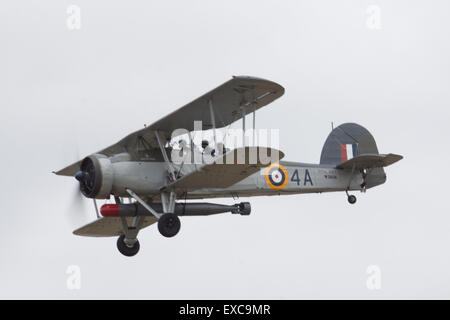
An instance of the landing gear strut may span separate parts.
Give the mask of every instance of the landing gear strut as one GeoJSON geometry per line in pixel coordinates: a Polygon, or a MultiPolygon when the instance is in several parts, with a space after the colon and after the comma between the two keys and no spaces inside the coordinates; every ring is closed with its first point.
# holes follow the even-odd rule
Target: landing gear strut
{"type": "MultiPolygon", "coordinates": [[[[356,166],[357,165],[353,164],[351,173],[346,190],[345,191],[347,195],[347,199],[350,204],[355,204],[357,200],[356,196],[352,195],[349,194],[348,191],[350,189],[350,185],[354,176],[356,166]]],[[[362,172],[363,179],[363,183],[361,186],[362,189],[365,190],[365,174],[363,170],[362,172]]]]}
{"type": "Polygon", "coordinates": [[[120,252],[124,255],[129,257],[133,256],[137,254],[140,248],[140,245],[138,240],[136,239],[134,243],[132,244],[127,244],[125,239],[125,235],[122,235],[118,238],[117,243],[117,247],[120,252]]]}
{"type": "Polygon", "coordinates": [[[172,213],[166,213],[162,215],[158,221],[158,229],[161,234],[165,237],[172,237],[176,235],[179,231],[181,226],[180,220],[176,214],[172,213]]]}

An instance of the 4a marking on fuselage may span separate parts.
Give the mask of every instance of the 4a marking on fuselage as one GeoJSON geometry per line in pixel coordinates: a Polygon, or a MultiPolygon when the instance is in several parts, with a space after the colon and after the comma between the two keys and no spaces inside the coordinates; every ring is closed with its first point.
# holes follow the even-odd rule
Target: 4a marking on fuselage
{"type": "MultiPolygon", "coordinates": [[[[305,169],[303,180],[303,186],[305,186],[308,184],[312,186],[314,185],[310,174],[308,169],[305,169]]],[[[302,180],[300,178],[299,174],[298,169],[295,169],[293,175],[292,173],[291,182],[295,182],[297,185],[298,186],[300,185],[302,180]]]]}
{"type": "Polygon", "coordinates": [[[268,186],[272,189],[277,190],[281,190],[285,188],[288,184],[288,182],[294,183],[298,186],[313,186],[314,183],[309,170],[304,168],[304,172],[298,171],[301,169],[294,169],[290,178],[290,180],[288,171],[285,167],[279,164],[273,164],[266,168],[265,177],[266,182],[268,186]],[[302,176],[302,178],[299,177],[302,176]]]}

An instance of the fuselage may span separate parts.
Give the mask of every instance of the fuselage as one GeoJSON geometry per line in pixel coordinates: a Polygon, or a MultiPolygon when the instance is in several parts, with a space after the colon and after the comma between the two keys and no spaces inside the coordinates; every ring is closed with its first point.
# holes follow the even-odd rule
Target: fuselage
{"type": "MultiPolygon", "coordinates": [[[[334,168],[333,166],[295,162],[280,161],[279,166],[283,169],[284,175],[277,177],[277,173],[272,174],[275,181],[269,179],[270,174],[268,168],[264,168],[233,185],[226,188],[217,188],[199,189],[185,194],[186,199],[234,197],[244,197],[270,195],[313,193],[353,190],[360,190],[363,179],[362,174],[334,168]]],[[[161,190],[167,183],[167,168],[165,162],[145,161],[120,161],[112,164],[114,173],[114,181],[112,194],[121,197],[126,197],[130,196],[124,189],[132,188],[136,193],[150,197],[159,197],[161,190]]],[[[181,173],[181,177],[198,169],[202,165],[188,164],[176,167],[181,173]]],[[[380,175],[377,181],[373,181],[370,187],[384,183],[386,179],[385,175],[380,175]]]]}

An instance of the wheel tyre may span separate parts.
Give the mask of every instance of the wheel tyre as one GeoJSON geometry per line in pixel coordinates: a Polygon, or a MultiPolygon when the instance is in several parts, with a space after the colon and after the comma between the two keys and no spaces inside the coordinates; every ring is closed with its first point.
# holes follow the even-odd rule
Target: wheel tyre
{"type": "Polygon", "coordinates": [[[181,224],[180,220],[178,216],[172,213],[164,213],[160,218],[158,222],[158,229],[161,234],[165,237],[169,237],[169,238],[174,236],[179,232],[181,225],[181,224]]]}
{"type": "Polygon", "coordinates": [[[348,202],[351,204],[355,204],[357,200],[356,196],[353,195],[349,195],[348,198],[348,202]]]}
{"type": "Polygon", "coordinates": [[[117,247],[120,252],[121,253],[126,256],[129,257],[133,256],[137,254],[140,248],[140,246],[139,241],[136,241],[132,247],[127,246],[124,241],[125,237],[126,236],[122,235],[118,238],[117,243],[117,247]]]}

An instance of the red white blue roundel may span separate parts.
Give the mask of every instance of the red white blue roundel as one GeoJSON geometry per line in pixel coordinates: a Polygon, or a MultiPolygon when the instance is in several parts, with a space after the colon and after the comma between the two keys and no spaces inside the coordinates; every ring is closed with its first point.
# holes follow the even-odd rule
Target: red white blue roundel
{"type": "Polygon", "coordinates": [[[282,165],[278,164],[273,164],[267,168],[265,176],[267,184],[273,189],[277,190],[282,189],[287,185],[288,179],[288,174],[286,170],[282,165]]]}

